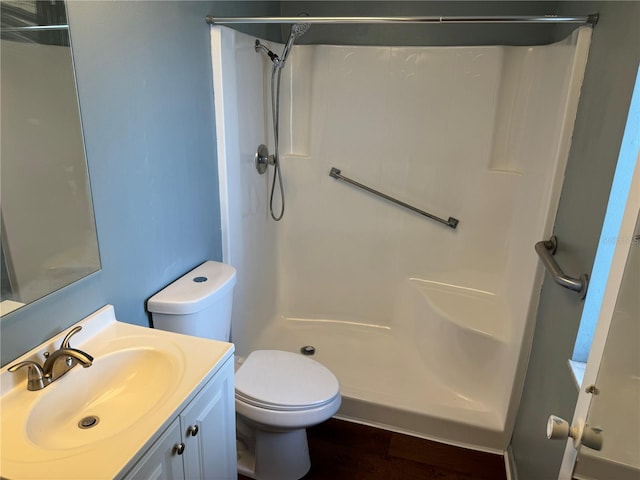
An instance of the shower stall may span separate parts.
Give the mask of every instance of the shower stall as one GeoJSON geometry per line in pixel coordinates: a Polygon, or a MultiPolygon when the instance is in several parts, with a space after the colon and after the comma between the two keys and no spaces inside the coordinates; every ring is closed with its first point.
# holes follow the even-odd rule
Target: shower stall
{"type": "MultiPolygon", "coordinates": [[[[232,335],[239,357],[257,349],[281,349],[299,353],[303,346],[315,346],[314,358],[332,370],[339,380],[344,400],[339,417],[486,451],[504,451],[510,439],[527,362],[543,274],[533,244],[550,236],[558,203],[590,40],[591,27],[579,27],[567,39],[550,45],[456,47],[295,45],[282,72],[279,154],[288,211],[277,223],[269,216],[269,195],[274,172],[259,176],[255,166],[257,146],[274,144],[270,91],[271,59],[256,52],[256,38],[215,24],[211,33],[224,260],[237,268],[238,280],[235,290],[232,335]],[[416,209],[446,220],[439,223],[416,209]]],[[[283,46],[259,39],[266,49],[281,53],[283,46]]]]}

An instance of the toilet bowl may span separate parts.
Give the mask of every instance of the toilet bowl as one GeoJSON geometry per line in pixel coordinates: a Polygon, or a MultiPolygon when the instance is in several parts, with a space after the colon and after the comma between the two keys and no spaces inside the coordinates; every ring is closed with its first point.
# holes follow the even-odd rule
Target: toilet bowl
{"type": "MultiPolygon", "coordinates": [[[[274,350],[255,350],[236,370],[235,400],[237,428],[238,472],[248,477],[260,480],[297,480],[306,474],[310,467],[310,460],[305,429],[327,420],[337,412],[341,403],[338,381],[331,371],[316,361],[297,353],[274,350]]],[[[229,265],[209,260],[183,276],[150,298],[146,308],[151,312],[154,328],[229,342],[233,288],[236,281],[236,270],[229,265]]]]}
{"type": "Polygon", "coordinates": [[[324,422],[336,413],[341,403],[338,381],[330,371],[316,361],[295,353],[273,350],[259,350],[251,353],[236,372],[235,405],[239,423],[238,438],[240,446],[238,453],[238,472],[252,478],[270,480],[300,479],[310,469],[310,459],[307,445],[306,428],[324,422]]]}

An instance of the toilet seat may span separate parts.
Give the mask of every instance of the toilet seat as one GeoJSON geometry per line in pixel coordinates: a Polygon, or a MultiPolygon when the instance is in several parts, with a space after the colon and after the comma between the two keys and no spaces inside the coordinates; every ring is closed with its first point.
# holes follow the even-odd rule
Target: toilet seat
{"type": "Polygon", "coordinates": [[[330,403],[334,400],[335,396],[321,403],[312,405],[304,405],[284,406],[261,401],[244,395],[236,391],[235,395],[236,401],[242,402],[248,405],[268,410],[285,412],[290,411],[303,411],[324,406],[330,403]]]}
{"type": "Polygon", "coordinates": [[[332,372],[316,361],[304,356],[285,351],[271,350],[258,350],[251,353],[236,373],[236,401],[247,405],[272,411],[289,412],[319,409],[332,403],[339,394],[339,384],[332,372]]]}

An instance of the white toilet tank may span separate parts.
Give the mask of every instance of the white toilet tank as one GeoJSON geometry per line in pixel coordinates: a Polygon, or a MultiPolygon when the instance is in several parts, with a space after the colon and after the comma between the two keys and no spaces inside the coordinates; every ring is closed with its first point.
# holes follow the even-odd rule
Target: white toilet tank
{"type": "Polygon", "coordinates": [[[236,280],[236,269],[229,265],[213,261],[207,261],[169,285],[149,299],[147,303],[147,309],[152,315],[154,328],[195,336],[224,341],[229,341],[230,335],[231,317],[233,290],[236,280]]]}

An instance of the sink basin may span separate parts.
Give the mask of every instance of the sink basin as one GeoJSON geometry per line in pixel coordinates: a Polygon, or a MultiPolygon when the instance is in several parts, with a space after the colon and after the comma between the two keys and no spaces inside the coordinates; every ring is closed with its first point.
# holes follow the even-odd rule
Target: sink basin
{"type": "MultiPolygon", "coordinates": [[[[7,365],[0,370],[1,394],[0,400],[1,438],[0,478],[48,478],[55,479],[118,478],[136,462],[140,453],[197,392],[198,388],[206,382],[233,352],[232,344],[171,333],[118,322],[112,306],[107,306],[79,323],[84,328],[72,338],[72,346],[94,356],[93,364],[87,368],[77,366],[40,391],[27,391],[25,369],[20,369],[20,375],[7,372],[7,365]]],[[[44,352],[59,348],[63,332],[15,361],[34,360],[42,362],[44,352]]]]}
{"type": "Polygon", "coordinates": [[[46,449],[70,449],[105,439],[131,427],[154,409],[156,404],[167,396],[179,366],[167,352],[149,348],[133,348],[112,353],[96,359],[91,367],[84,369],[78,366],[68,373],[69,378],[62,378],[45,388],[32,407],[27,421],[25,434],[35,444],[46,449]],[[84,418],[88,427],[82,428],[79,424],[84,418]]]}

